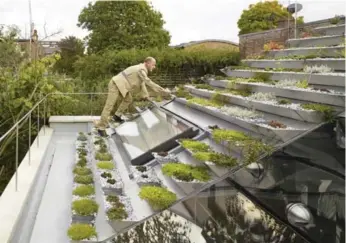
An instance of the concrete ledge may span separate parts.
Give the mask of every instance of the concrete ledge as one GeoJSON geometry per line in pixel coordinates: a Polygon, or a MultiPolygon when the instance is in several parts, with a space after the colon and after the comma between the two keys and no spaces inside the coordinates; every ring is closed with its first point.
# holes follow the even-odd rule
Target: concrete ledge
{"type": "Polygon", "coordinates": [[[37,137],[31,147],[31,164],[29,167],[29,157],[28,152],[22,161],[18,169],[18,191],[15,190],[15,174],[11,179],[0,198],[0,217],[1,221],[0,226],[0,242],[5,243],[9,242],[9,241],[12,236],[12,231],[17,223],[21,218],[22,209],[29,195],[28,194],[34,181],[44,157],[47,148],[49,144],[53,133],[53,129],[45,127],[45,135],[42,128],[40,131],[39,134],[39,147],[37,147],[37,137]]]}
{"type": "Polygon", "coordinates": [[[339,45],[344,42],[345,36],[341,35],[335,35],[331,36],[313,37],[310,38],[292,39],[291,39],[286,42],[286,44],[290,47],[305,47],[324,46],[332,46],[339,45]]]}
{"type": "MultiPolygon", "coordinates": [[[[275,93],[276,96],[289,98],[292,99],[305,101],[326,104],[341,107],[345,107],[345,96],[325,93],[313,92],[302,90],[285,88],[281,88],[270,85],[266,85],[258,83],[240,83],[236,84],[236,88],[240,89],[249,86],[253,92],[262,92],[266,93],[270,92],[275,93]]],[[[213,80],[209,82],[211,86],[226,88],[229,82],[225,80],[213,80]]]]}
{"type": "Polygon", "coordinates": [[[100,116],[51,116],[49,120],[49,123],[85,123],[92,122],[95,120],[99,120],[100,118],[100,116]]]}
{"type": "MultiPolygon", "coordinates": [[[[227,99],[226,100],[229,104],[233,104],[245,107],[250,109],[254,108],[256,110],[262,111],[276,115],[285,117],[301,121],[313,123],[319,123],[323,122],[323,115],[315,111],[310,111],[297,109],[293,109],[288,107],[270,104],[256,101],[248,100],[243,97],[237,96],[230,94],[219,94],[227,99]]],[[[185,86],[186,90],[187,89],[193,94],[207,98],[211,98],[215,92],[207,90],[202,90],[195,88],[191,86],[185,86]]]]}
{"type": "Polygon", "coordinates": [[[295,55],[304,55],[302,56],[309,55],[314,55],[320,53],[319,56],[330,57],[337,57],[341,55],[341,51],[345,49],[345,47],[343,46],[338,46],[336,47],[308,47],[304,48],[304,47],[293,49],[289,49],[270,51],[268,52],[267,56],[273,58],[290,56],[295,55]]]}
{"type": "Polygon", "coordinates": [[[345,24],[341,24],[337,25],[331,25],[319,27],[315,28],[316,31],[321,34],[326,35],[344,35],[345,33],[345,24]]]}
{"type": "Polygon", "coordinates": [[[295,60],[244,60],[243,63],[251,67],[258,68],[285,68],[300,69],[304,69],[305,66],[312,66],[316,65],[319,66],[324,65],[329,67],[337,71],[345,71],[345,59],[337,58],[339,59],[317,59],[295,60]]]}
{"type": "Polygon", "coordinates": [[[300,73],[292,72],[282,72],[268,71],[258,70],[254,71],[250,70],[234,70],[226,69],[224,72],[227,76],[232,77],[251,78],[257,73],[267,73],[271,75],[270,80],[283,80],[287,79],[304,80],[304,79],[309,80],[309,83],[317,85],[330,86],[345,87],[345,75],[339,75],[317,74],[311,74],[311,79],[309,73],[299,72],[300,73]]]}

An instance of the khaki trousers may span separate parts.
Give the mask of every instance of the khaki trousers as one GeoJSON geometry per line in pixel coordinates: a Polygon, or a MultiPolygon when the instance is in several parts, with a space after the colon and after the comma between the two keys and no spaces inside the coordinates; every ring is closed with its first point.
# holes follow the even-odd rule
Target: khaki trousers
{"type": "Polygon", "coordinates": [[[132,103],[133,101],[132,95],[128,92],[125,97],[122,96],[118,88],[115,83],[111,80],[109,83],[108,88],[108,94],[105,106],[101,114],[101,120],[95,126],[99,129],[105,129],[108,125],[108,119],[111,114],[119,117],[127,110],[132,103]],[[112,112],[116,112],[114,113],[112,114],[112,112]]]}

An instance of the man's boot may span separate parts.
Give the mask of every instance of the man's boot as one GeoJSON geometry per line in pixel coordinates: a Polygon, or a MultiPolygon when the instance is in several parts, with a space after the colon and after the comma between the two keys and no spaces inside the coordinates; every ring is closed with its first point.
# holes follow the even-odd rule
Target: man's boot
{"type": "Polygon", "coordinates": [[[112,121],[118,123],[122,123],[126,121],[124,120],[120,117],[116,115],[113,115],[112,120],[112,121]]]}

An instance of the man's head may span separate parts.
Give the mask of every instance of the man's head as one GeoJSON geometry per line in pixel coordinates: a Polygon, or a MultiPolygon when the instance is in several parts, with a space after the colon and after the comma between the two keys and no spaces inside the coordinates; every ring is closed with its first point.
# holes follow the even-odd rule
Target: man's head
{"type": "Polygon", "coordinates": [[[148,57],[144,60],[144,64],[147,69],[149,72],[153,71],[156,67],[156,60],[152,57],[148,57]]]}

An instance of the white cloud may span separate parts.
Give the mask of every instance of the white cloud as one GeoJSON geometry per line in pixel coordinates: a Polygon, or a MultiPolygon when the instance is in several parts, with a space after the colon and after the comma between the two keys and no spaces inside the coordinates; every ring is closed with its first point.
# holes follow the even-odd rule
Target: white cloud
{"type": "MultiPolygon", "coordinates": [[[[187,0],[152,0],[154,8],[161,12],[166,23],[165,27],[171,34],[171,44],[177,44],[194,40],[209,39],[224,39],[238,42],[238,33],[237,22],[243,10],[247,8],[249,4],[259,2],[254,0],[187,0]]],[[[69,35],[75,35],[79,37],[83,37],[88,33],[76,26],[80,10],[88,4],[89,0],[31,0],[32,6],[33,20],[39,33],[43,34],[43,27],[45,22],[50,33],[63,28],[63,33],[57,36],[53,39],[59,39],[69,35]]],[[[334,16],[336,14],[345,14],[345,2],[341,0],[327,0],[323,1],[319,0],[302,0],[298,2],[303,3],[303,10],[298,14],[305,16],[305,21],[312,21],[334,16]]],[[[24,36],[26,26],[28,35],[29,27],[29,21],[28,0],[1,0],[0,5],[0,24],[17,24],[22,30],[22,35],[24,36]]],[[[289,0],[281,1],[286,7],[289,0]]]]}

